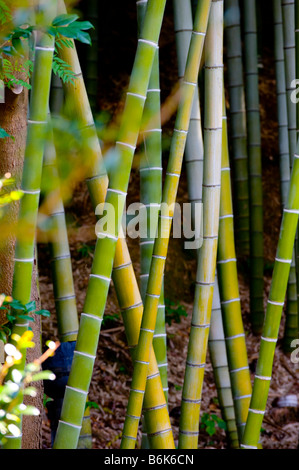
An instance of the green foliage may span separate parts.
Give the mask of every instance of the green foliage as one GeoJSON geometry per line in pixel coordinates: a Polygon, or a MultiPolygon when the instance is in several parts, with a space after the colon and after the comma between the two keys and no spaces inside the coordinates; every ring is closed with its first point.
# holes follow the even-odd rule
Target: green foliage
{"type": "Polygon", "coordinates": [[[54,36],[55,38],[59,35],[63,36],[67,38],[71,38],[79,41],[86,44],[91,44],[91,39],[89,33],[85,32],[94,26],[88,21],[78,21],[78,15],[74,14],[63,14],[58,16],[53,20],[52,25],[48,29],[48,33],[54,36]]]}
{"type": "Polygon", "coordinates": [[[180,323],[181,319],[182,316],[187,317],[188,315],[184,307],[181,305],[171,300],[166,298],[165,301],[165,320],[170,326],[173,321],[176,323],[180,323]]]}
{"type": "Polygon", "coordinates": [[[205,429],[209,436],[213,436],[216,432],[216,426],[217,426],[221,429],[226,430],[226,424],[224,420],[220,418],[215,414],[203,413],[202,417],[201,418],[201,426],[200,424],[201,429],[205,429]]]}
{"type": "Polygon", "coordinates": [[[18,58],[12,62],[7,59],[2,57],[1,65],[0,70],[0,78],[5,84],[8,88],[12,88],[13,86],[20,85],[28,89],[32,88],[27,81],[16,78],[15,74],[16,72],[25,74],[26,78],[30,79],[33,69],[33,62],[29,59],[23,62],[18,58]]]}
{"type": "Polygon", "coordinates": [[[99,409],[99,405],[96,402],[92,401],[86,401],[85,410],[88,408],[90,408],[99,409]]]}
{"type": "Polygon", "coordinates": [[[32,340],[34,334],[30,331],[26,331],[21,337],[17,335],[13,335],[12,339],[15,343],[15,345],[8,343],[4,347],[6,355],[6,359],[0,370],[0,447],[6,442],[5,435],[9,433],[16,437],[20,436],[20,424],[22,415],[28,415],[37,416],[40,412],[36,407],[23,404],[24,396],[28,395],[32,397],[36,397],[36,389],[28,384],[40,380],[55,380],[54,374],[49,371],[41,371],[41,362],[47,357],[56,349],[56,345],[50,349],[39,359],[31,363],[25,365],[24,370],[20,370],[17,366],[21,363],[22,357],[22,351],[35,346],[32,340]]]}
{"type": "Polygon", "coordinates": [[[10,10],[6,4],[3,0],[0,0],[0,24],[2,25],[6,23],[11,21],[12,17],[10,10]]]}
{"type": "Polygon", "coordinates": [[[53,60],[52,68],[54,73],[59,76],[64,83],[70,83],[74,84],[74,81],[76,77],[74,72],[71,69],[70,65],[66,63],[63,59],[60,58],[56,55],[54,55],[53,60]]]}
{"type": "Polygon", "coordinates": [[[7,322],[0,326],[0,340],[6,343],[11,333],[13,324],[17,322],[19,318],[20,319],[31,321],[34,321],[34,318],[29,313],[33,312],[38,315],[42,315],[48,317],[50,316],[50,312],[46,310],[42,309],[37,311],[35,301],[31,301],[25,305],[9,296],[2,294],[0,297],[0,310],[4,310],[6,314],[7,322]]]}
{"type": "Polygon", "coordinates": [[[90,256],[93,253],[94,249],[95,248],[85,243],[82,243],[77,249],[77,251],[80,255],[81,258],[86,258],[90,256]]]}
{"type": "Polygon", "coordinates": [[[120,320],[119,314],[105,314],[103,318],[102,325],[102,327],[103,329],[108,328],[111,324],[112,322],[112,325],[120,320]]]}

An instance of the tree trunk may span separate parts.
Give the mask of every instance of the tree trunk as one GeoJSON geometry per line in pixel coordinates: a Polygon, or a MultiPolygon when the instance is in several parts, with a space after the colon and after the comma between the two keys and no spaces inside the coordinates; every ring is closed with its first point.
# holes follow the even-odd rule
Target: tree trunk
{"type": "MultiPolygon", "coordinates": [[[[26,142],[27,119],[28,91],[24,88],[20,94],[16,94],[12,91],[6,88],[5,91],[5,103],[0,103],[0,127],[4,128],[8,134],[12,135],[15,139],[7,138],[0,140],[0,177],[9,172],[15,179],[15,187],[19,189],[22,173],[23,161],[26,142]]],[[[18,210],[19,205],[17,201],[10,204],[7,212],[1,222],[0,249],[0,292],[10,295],[12,291],[12,283],[14,264],[15,228],[17,222],[18,210]]],[[[26,449],[32,448],[35,449],[41,447],[41,429],[42,421],[41,417],[25,416],[23,419],[23,440],[22,447],[26,449]]],[[[41,324],[39,315],[34,315],[35,321],[31,326],[34,333],[35,348],[28,350],[27,357],[28,363],[40,356],[41,350],[40,338],[41,324]]],[[[41,411],[43,404],[43,387],[41,382],[36,382],[35,385],[37,392],[36,398],[30,398],[26,399],[26,403],[34,405],[41,411]]],[[[37,278],[37,267],[35,262],[32,279],[32,289],[31,298],[36,301],[37,310],[40,303],[37,278]]],[[[0,324],[3,323],[4,317],[1,312],[0,320],[0,324]]]]}

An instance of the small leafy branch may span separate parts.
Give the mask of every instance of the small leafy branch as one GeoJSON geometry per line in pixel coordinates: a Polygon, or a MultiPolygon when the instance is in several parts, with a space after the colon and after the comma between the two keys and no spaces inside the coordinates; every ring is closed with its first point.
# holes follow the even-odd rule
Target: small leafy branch
{"type": "Polygon", "coordinates": [[[0,340],[7,344],[8,337],[11,335],[12,327],[19,319],[26,320],[33,322],[34,318],[30,314],[33,312],[38,315],[42,315],[46,317],[50,317],[50,312],[44,309],[36,310],[36,304],[34,300],[24,305],[21,302],[11,297],[1,293],[0,298],[0,310],[5,311],[7,320],[4,324],[0,326],[0,340]]]}
{"type": "Polygon", "coordinates": [[[62,59],[58,57],[58,49],[63,47],[73,48],[73,42],[69,39],[75,39],[87,44],[91,44],[91,39],[89,34],[86,30],[93,28],[92,24],[88,21],[78,21],[78,15],[63,14],[54,19],[48,33],[55,37],[55,53],[53,59],[53,72],[61,78],[64,83],[74,83],[76,77],[69,64],[68,64],[62,59]]]}
{"type": "MultiPolygon", "coordinates": [[[[73,47],[71,39],[77,40],[86,44],[91,44],[91,39],[88,30],[94,27],[89,21],[78,21],[78,15],[72,14],[64,14],[56,17],[48,28],[45,29],[47,33],[55,37],[55,52],[53,60],[53,71],[65,82],[69,82],[74,83],[75,75],[71,69],[70,65],[58,57],[57,53],[59,48],[63,46],[68,47],[73,47]]],[[[29,40],[33,32],[44,29],[38,25],[24,25],[13,28],[4,38],[4,43],[0,48],[0,53],[2,60],[2,67],[0,73],[0,77],[9,88],[15,85],[22,85],[29,89],[31,85],[24,80],[16,78],[14,72],[21,71],[26,73],[26,77],[30,78],[33,67],[32,61],[28,60],[22,64],[18,63],[15,65],[8,59],[4,59],[3,55],[24,57],[25,53],[23,46],[22,40],[29,40]]],[[[7,6],[0,0],[0,24],[11,23],[12,17],[7,6]]]]}
{"type": "Polygon", "coordinates": [[[225,421],[219,417],[215,414],[203,413],[202,417],[201,418],[201,426],[200,424],[201,429],[203,429],[207,432],[209,436],[213,436],[216,432],[216,426],[217,426],[221,429],[225,430],[227,429],[225,421]]]}
{"type": "Polygon", "coordinates": [[[165,320],[168,324],[170,326],[173,321],[176,323],[180,323],[181,319],[182,316],[187,317],[188,315],[184,307],[181,305],[167,298],[165,300],[165,320]]]}
{"type": "Polygon", "coordinates": [[[9,60],[5,58],[2,58],[0,70],[0,78],[5,84],[9,89],[17,85],[20,85],[28,89],[31,88],[30,84],[26,81],[19,78],[16,78],[15,74],[16,72],[20,73],[20,72],[24,73],[27,78],[30,78],[33,70],[33,62],[29,59],[23,62],[18,58],[13,63],[9,60]]]}
{"type": "Polygon", "coordinates": [[[16,437],[20,436],[21,431],[19,426],[22,415],[29,415],[38,416],[40,412],[36,407],[29,405],[25,405],[23,401],[25,395],[36,397],[36,389],[28,384],[34,382],[44,380],[55,380],[55,375],[51,372],[47,370],[41,371],[41,364],[50,356],[52,356],[60,343],[49,342],[48,349],[42,356],[31,363],[25,365],[24,371],[18,367],[22,360],[22,352],[28,348],[32,348],[36,345],[32,341],[34,332],[27,330],[21,337],[17,335],[12,335],[12,339],[15,343],[15,345],[8,343],[4,347],[6,355],[6,359],[0,370],[0,447],[7,441],[5,436],[9,433],[16,437]]]}

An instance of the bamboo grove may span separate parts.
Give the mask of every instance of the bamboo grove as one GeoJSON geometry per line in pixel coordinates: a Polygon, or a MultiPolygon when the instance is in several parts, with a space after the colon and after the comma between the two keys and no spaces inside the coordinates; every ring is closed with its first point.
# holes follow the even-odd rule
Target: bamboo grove
{"type": "MultiPolygon", "coordinates": [[[[207,355],[211,361],[222,418],[225,423],[228,447],[252,449],[261,448],[260,435],[270,389],[274,355],[283,316],[285,324],[283,342],[284,354],[289,355],[298,336],[298,312],[299,264],[297,226],[299,210],[299,156],[298,141],[299,108],[296,102],[296,79],[299,69],[299,2],[292,0],[272,0],[275,75],[276,79],[278,137],[282,218],[269,295],[265,303],[264,268],[264,207],[259,84],[259,30],[257,1],[253,0],[171,0],[177,61],[177,86],[170,143],[164,157],[159,42],[167,0],[136,0],[136,52],[113,146],[104,152],[97,126],[97,83],[99,38],[97,32],[97,1],[88,1],[87,21],[77,22],[77,15],[69,14],[63,0],[36,1],[29,14],[33,27],[15,29],[14,44],[22,43],[33,63],[30,85],[26,143],[20,187],[21,193],[15,239],[12,291],[4,293],[23,304],[31,302],[33,268],[37,265],[36,234],[41,219],[49,246],[54,297],[60,347],[56,353],[70,357],[67,383],[57,401],[59,420],[52,426],[52,448],[57,449],[91,448],[92,427],[87,403],[97,352],[101,345],[101,333],[111,281],[114,285],[133,369],[120,446],[122,450],[140,446],[155,449],[200,449],[199,435],[202,397],[207,355]],[[197,268],[180,407],[179,433],[174,436],[168,406],[167,331],[165,316],[164,278],[182,168],[186,173],[197,268]],[[65,203],[70,197],[70,190],[61,175],[59,132],[70,121],[74,129],[79,166],[68,170],[67,182],[71,188],[83,180],[97,220],[95,228],[97,237],[82,312],[78,311],[74,285],[65,203]],[[135,243],[140,256],[140,272],[135,272],[128,247],[123,218],[134,158],[140,154],[140,202],[145,209],[144,219],[146,230],[135,243]],[[254,381],[250,374],[238,274],[239,263],[248,264],[251,330],[260,345],[254,381]],[[77,45],[86,42],[86,69],[83,77],[77,45]],[[138,442],[138,432],[142,428],[142,441],[138,442]]],[[[12,325],[8,342],[28,329],[28,319],[17,316],[12,325]]],[[[7,434],[4,449],[22,448],[21,421],[19,434],[7,434]]],[[[55,355],[47,362],[55,368],[55,355]]],[[[51,396],[51,387],[45,382],[45,390],[51,396]]]]}

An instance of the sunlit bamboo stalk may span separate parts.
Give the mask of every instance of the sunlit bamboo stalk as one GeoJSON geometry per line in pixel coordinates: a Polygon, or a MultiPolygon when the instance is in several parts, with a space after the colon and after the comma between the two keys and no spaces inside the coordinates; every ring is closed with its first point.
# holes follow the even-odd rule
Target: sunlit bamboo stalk
{"type": "MultiPolygon", "coordinates": [[[[237,427],[240,441],[245,426],[251,394],[251,382],[247,356],[247,352],[241,307],[237,268],[237,264],[234,235],[234,220],[230,168],[228,141],[227,128],[227,120],[223,119],[221,176],[221,187],[220,206],[218,252],[217,258],[218,279],[220,292],[223,321],[231,383],[234,402],[237,427]]],[[[225,117],[226,112],[225,105],[225,101],[223,101],[223,117],[225,117]]]]}
{"type": "MultiPolygon", "coordinates": [[[[60,52],[61,56],[71,67],[77,77],[74,85],[64,84],[67,106],[70,106],[69,112],[70,116],[75,115],[79,120],[83,129],[89,128],[93,137],[89,147],[86,151],[93,162],[87,182],[88,189],[94,209],[104,202],[108,185],[108,177],[102,162],[101,150],[97,136],[78,58],[75,48],[62,48],[60,52]]],[[[117,242],[112,277],[124,323],[128,344],[132,353],[137,345],[143,308],[142,302],[136,278],[126,243],[121,230],[121,234],[117,242]]],[[[165,399],[156,359],[152,351],[150,362],[150,367],[154,370],[152,375],[146,383],[155,385],[146,389],[145,395],[148,409],[146,409],[145,420],[148,424],[150,446],[161,448],[170,446],[173,439],[172,433],[164,434],[164,428],[169,429],[170,425],[168,413],[165,403],[165,399]],[[151,418],[157,414],[161,417],[160,421],[151,418]],[[154,393],[150,394],[153,389],[154,393]]]]}
{"type": "MultiPolygon", "coordinates": [[[[144,149],[142,158],[140,164],[140,203],[144,205],[146,210],[147,232],[147,237],[140,237],[140,264],[141,268],[140,281],[140,289],[143,302],[145,297],[154,242],[153,233],[153,227],[156,227],[158,222],[158,213],[161,202],[162,192],[162,135],[160,111],[160,90],[159,67],[159,53],[157,49],[154,61],[145,103],[142,128],[144,149]]],[[[165,317],[164,292],[161,293],[156,325],[153,341],[153,345],[166,397],[168,395],[166,338],[165,317]]],[[[137,1],[139,28],[140,32],[147,4],[147,0],[137,1]]]]}
{"type": "Polygon", "coordinates": [[[212,366],[217,390],[217,394],[221,411],[223,420],[225,421],[227,428],[226,433],[228,437],[230,448],[239,448],[238,430],[236,425],[234,405],[227,357],[225,337],[224,333],[219,290],[217,274],[216,272],[214,286],[211,319],[211,323],[208,343],[212,366]]]}
{"type": "Polygon", "coordinates": [[[210,7],[210,2],[199,1],[195,17],[191,42],[183,81],[181,85],[181,94],[170,151],[170,155],[162,195],[162,203],[158,226],[157,236],[155,241],[151,266],[138,345],[136,353],[133,375],[126,416],[121,447],[126,448],[134,448],[136,439],[146,381],[148,363],[156,320],[158,304],[162,286],[162,282],[173,214],[184,150],[194,93],[194,89],[196,85],[210,7]]]}
{"type": "Polygon", "coordinates": [[[283,209],[283,213],[278,244],[276,254],[273,274],[267,306],[265,321],[262,333],[259,354],[247,421],[242,442],[241,447],[246,448],[257,448],[257,445],[265,412],[271,380],[272,374],[274,355],[279,332],[282,310],[284,303],[292,258],[295,237],[298,223],[299,205],[299,155],[295,153],[292,168],[289,192],[287,203],[283,209]]]}
{"type": "Polygon", "coordinates": [[[140,127],[146,94],[164,12],[165,2],[158,2],[154,0],[149,0],[142,31],[142,36],[139,40],[123,114],[116,144],[116,164],[117,172],[111,174],[105,204],[114,208],[115,212],[114,227],[112,231],[104,234],[103,238],[98,235],[88,287],[84,305],[84,312],[81,316],[75,354],[66,391],[61,417],[54,445],[57,448],[74,448],[77,442],[82,420],[86,396],[91,378],[101,324],[109,288],[119,228],[120,228],[132,161],[140,127]],[[80,373],[84,362],[84,374],[80,373]]]}

